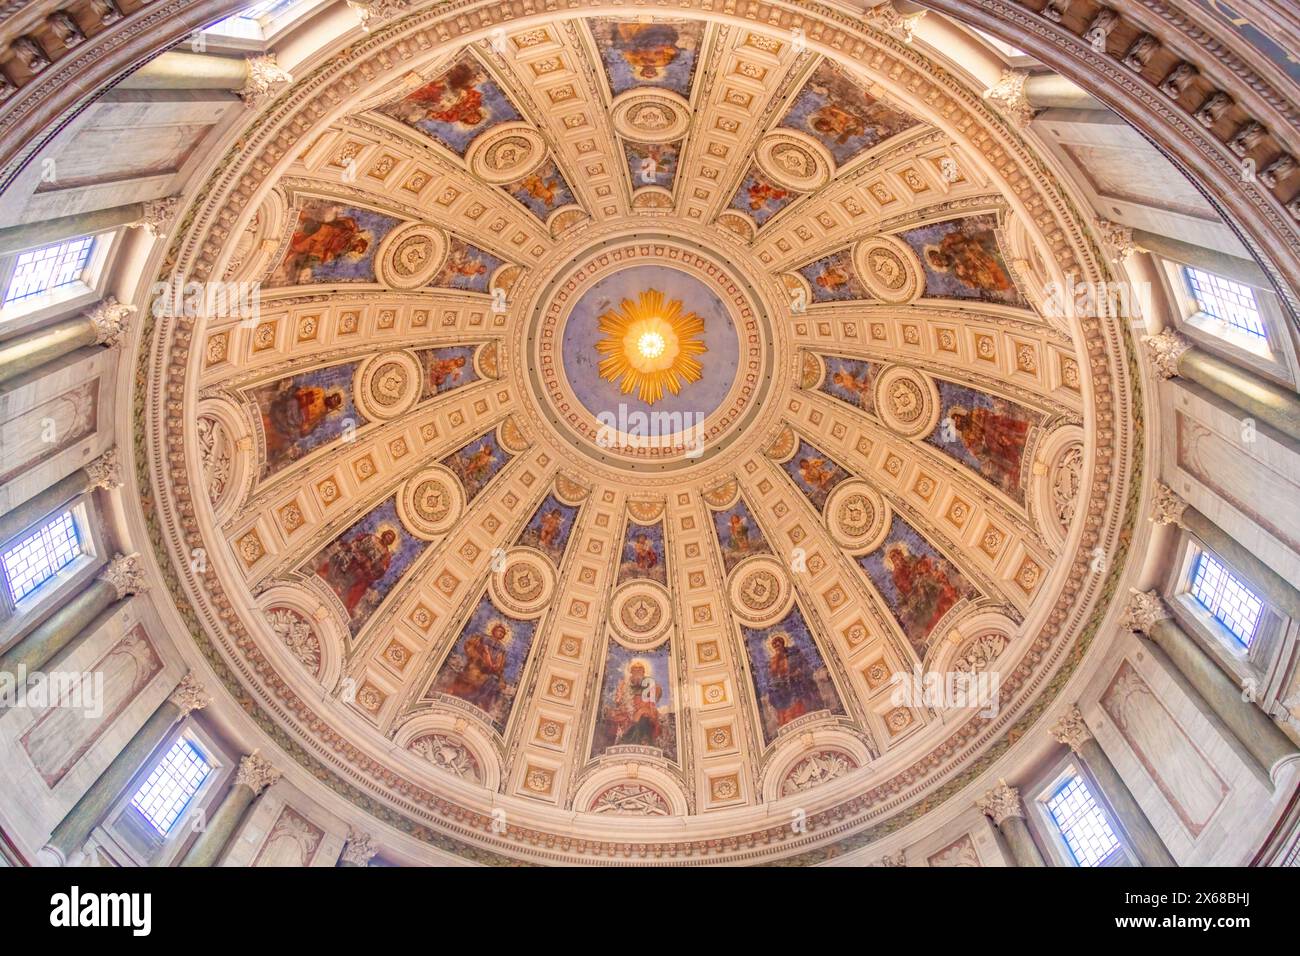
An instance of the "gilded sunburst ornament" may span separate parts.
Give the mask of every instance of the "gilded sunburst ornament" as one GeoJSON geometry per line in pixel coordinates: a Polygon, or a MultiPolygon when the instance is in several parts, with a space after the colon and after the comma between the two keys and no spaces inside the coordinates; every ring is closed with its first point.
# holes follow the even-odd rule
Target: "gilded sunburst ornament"
{"type": "Polygon", "coordinates": [[[668,301],[661,291],[650,289],[640,293],[636,302],[624,298],[617,311],[610,310],[600,316],[598,323],[604,338],[596,344],[597,351],[604,356],[599,365],[599,374],[603,379],[618,384],[623,395],[635,391],[640,400],[650,405],[664,398],[665,388],[676,396],[684,384],[698,381],[702,376],[702,364],[694,357],[708,350],[699,337],[704,329],[704,320],[693,312],[684,313],[680,299],[668,301]]]}

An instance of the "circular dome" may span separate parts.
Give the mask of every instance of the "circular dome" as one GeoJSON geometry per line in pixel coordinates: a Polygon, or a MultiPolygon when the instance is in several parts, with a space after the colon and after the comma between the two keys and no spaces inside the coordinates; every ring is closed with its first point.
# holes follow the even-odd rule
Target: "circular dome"
{"type": "Polygon", "coordinates": [[[140,351],[138,459],[155,503],[149,519],[170,592],[193,637],[253,719],[333,792],[416,840],[477,860],[613,861],[637,854],[691,862],[836,855],[942,803],[941,788],[980,771],[1050,702],[1099,623],[1094,612],[1125,566],[1143,438],[1131,342],[1117,325],[1047,315],[1038,290],[1067,275],[1104,283],[1110,274],[1064,185],[974,89],[892,36],[810,7],[798,33],[683,1],[641,18],[591,2],[505,21],[501,4],[423,8],[321,51],[214,162],[157,267],[160,282],[261,283],[255,314],[150,314],[140,351]],[[993,631],[1001,681],[992,706],[946,713],[898,694],[908,674],[948,670],[993,631]],[[273,622],[284,607],[308,630],[326,663],[306,663],[273,622]],[[1041,510],[1068,467],[1078,494],[1062,512],[1041,510]],[[234,458],[241,483],[212,481],[214,448],[234,458]],[[1068,434],[1080,454],[1044,458],[1068,434]],[[807,815],[804,829],[784,825],[792,808],[807,815]]]}

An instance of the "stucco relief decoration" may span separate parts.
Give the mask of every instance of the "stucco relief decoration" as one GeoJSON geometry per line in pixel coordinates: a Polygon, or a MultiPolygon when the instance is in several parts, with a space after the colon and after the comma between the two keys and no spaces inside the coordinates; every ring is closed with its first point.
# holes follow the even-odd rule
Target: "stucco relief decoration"
{"type": "Polygon", "coordinates": [[[415,475],[404,483],[396,502],[397,513],[405,527],[418,537],[428,540],[433,540],[448,530],[458,522],[465,506],[465,493],[456,475],[449,469],[441,465],[435,465],[415,475]]]}
{"type": "Polygon", "coordinates": [[[447,240],[439,230],[427,225],[416,223],[395,229],[382,240],[376,256],[376,268],[379,281],[393,289],[408,290],[428,285],[444,264],[448,249],[447,240]]]}
{"type": "Polygon", "coordinates": [[[854,250],[853,260],[858,274],[876,299],[893,304],[904,304],[912,302],[921,295],[925,287],[924,271],[914,252],[907,244],[892,236],[874,236],[860,243],[854,250]]]}
{"type": "Polygon", "coordinates": [[[287,607],[273,607],[267,610],[267,619],[273,633],[279,638],[290,653],[311,675],[318,675],[321,664],[321,651],[320,640],[311,622],[294,609],[287,607]]]}
{"type": "Polygon", "coordinates": [[[902,436],[911,438],[925,436],[935,429],[941,408],[938,391],[932,379],[910,368],[895,366],[882,371],[876,381],[875,406],[885,424],[902,436]]]}
{"type": "Polygon", "coordinates": [[[440,733],[428,733],[413,739],[407,746],[408,750],[427,761],[441,771],[476,783],[483,778],[477,757],[465,744],[451,735],[440,733]]]}
{"type": "Polygon", "coordinates": [[[781,787],[782,794],[787,795],[809,791],[823,784],[841,777],[857,767],[857,763],[849,754],[836,750],[822,750],[810,754],[798,761],[786,774],[781,787]]]}

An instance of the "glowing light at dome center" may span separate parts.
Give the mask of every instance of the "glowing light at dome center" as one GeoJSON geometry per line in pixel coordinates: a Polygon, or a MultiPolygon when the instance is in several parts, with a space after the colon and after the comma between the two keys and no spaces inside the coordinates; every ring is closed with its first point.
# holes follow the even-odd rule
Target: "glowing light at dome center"
{"type": "Polygon", "coordinates": [[[602,357],[597,370],[603,379],[617,384],[624,395],[635,391],[640,400],[651,405],[664,398],[665,390],[678,395],[683,385],[700,380],[704,369],[696,357],[708,350],[700,337],[704,330],[704,320],[693,312],[684,312],[681,300],[666,301],[664,294],[652,288],[640,293],[636,302],[624,298],[618,309],[605,312],[598,320],[598,328],[605,337],[595,344],[602,357]]]}

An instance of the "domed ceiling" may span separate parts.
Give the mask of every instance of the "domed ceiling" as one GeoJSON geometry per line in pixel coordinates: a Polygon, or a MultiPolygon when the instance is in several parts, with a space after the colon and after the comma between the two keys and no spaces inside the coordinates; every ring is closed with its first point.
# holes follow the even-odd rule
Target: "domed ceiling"
{"type": "Polygon", "coordinates": [[[179,612],[226,686],[285,752],[342,797],[424,843],[480,861],[821,860],[846,852],[939,805],[1027,729],[1083,655],[1123,560],[1141,432],[1131,356],[1121,324],[1049,314],[1040,291],[1052,280],[1105,281],[1106,269],[1058,182],[984,100],[895,36],[813,12],[747,20],[683,1],[668,14],[632,18],[591,3],[499,23],[503,5],[412,15],[322,56],[259,112],[192,201],[157,275],[171,290],[147,317],[137,396],[137,458],[155,543],[179,612]],[[997,675],[992,703],[953,711],[903,689],[900,678],[931,672],[997,675]],[[202,307],[188,307],[189,282],[209,283],[202,307]],[[239,299],[260,280],[260,302],[239,299]]]}

